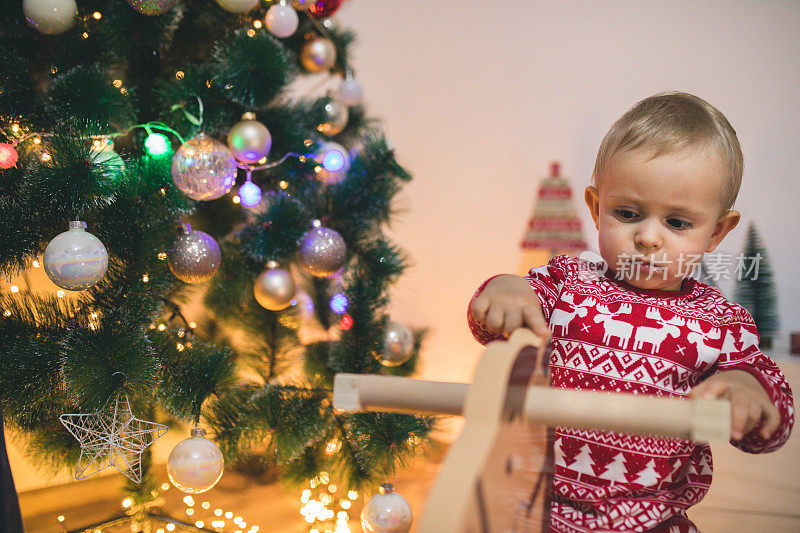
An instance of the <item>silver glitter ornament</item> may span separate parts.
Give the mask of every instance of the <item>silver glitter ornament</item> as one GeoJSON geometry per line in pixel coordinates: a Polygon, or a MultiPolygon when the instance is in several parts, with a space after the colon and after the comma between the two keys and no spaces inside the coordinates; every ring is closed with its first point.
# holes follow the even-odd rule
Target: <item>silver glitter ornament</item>
{"type": "Polygon", "coordinates": [[[43,265],[46,273],[53,283],[64,289],[75,291],[87,289],[93,286],[102,279],[106,272],[108,264],[108,253],[102,242],[95,236],[85,230],[87,223],[80,221],[69,221],[69,230],[60,234],[50,241],[43,254],[43,265]]]}
{"type": "Polygon", "coordinates": [[[259,275],[254,284],[254,296],[260,306],[272,311],[278,311],[284,309],[290,305],[297,292],[296,285],[291,275],[288,271],[278,268],[269,268],[259,275]]]}
{"type": "Polygon", "coordinates": [[[245,113],[242,117],[242,121],[233,126],[230,131],[227,138],[227,144],[233,155],[240,162],[252,165],[258,163],[261,159],[266,158],[270,150],[272,142],[272,137],[265,125],[257,121],[254,113],[245,113]]]}
{"type": "Polygon", "coordinates": [[[331,99],[325,104],[323,121],[317,127],[318,131],[328,136],[334,136],[341,132],[347,125],[349,118],[349,113],[347,105],[336,99],[331,99]]]}
{"type": "Polygon", "coordinates": [[[305,43],[301,50],[300,57],[302,66],[310,72],[321,72],[329,70],[336,63],[336,48],[332,41],[323,37],[315,37],[305,43]]]}
{"type": "Polygon", "coordinates": [[[406,362],[410,357],[414,342],[414,338],[410,329],[405,325],[399,322],[393,321],[389,321],[385,328],[383,339],[383,350],[380,356],[380,361],[382,365],[389,367],[399,366],[406,362]]]}
{"type": "Polygon", "coordinates": [[[167,254],[168,263],[171,271],[179,279],[187,283],[202,283],[212,278],[217,271],[221,263],[221,250],[212,236],[200,231],[193,230],[187,223],[183,228],[183,234],[178,237],[167,254]]]}
{"type": "Polygon", "coordinates": [[[171,169],[174,184],[185,194],[193,199],[206,201],[219,198],[229,192],[235,183],[237,172],[236,161],[230,151],[226,146],[202,132],[182,145],[173,157],[171,169]]]}
{"type": "Polygon", "coordinates": [[[366,533],[406,533],[410,530],[412,523],[412,511],[408,503],[403,496],[395,492],[392,484],[385,483],[380,486],[380,492],[372,496],[362,509],[361,518],[362,530],[366,533]]]}
{"type": "Polygon", "coordinates": [[[177,4],[179,0],[127,0],[131,7],[141,14],[151,16],[155,16],[163,14],[177,4]]]}
{"type": "Polygon", "coordinates": [[[344,240],[338,232],[332,229],[324,227],[315,227],[304,234],[300,241],[299,256],[300,263],[304,270],[317,277],[327,277],[334,273],[344,265],[347,248],[344,240]]]}

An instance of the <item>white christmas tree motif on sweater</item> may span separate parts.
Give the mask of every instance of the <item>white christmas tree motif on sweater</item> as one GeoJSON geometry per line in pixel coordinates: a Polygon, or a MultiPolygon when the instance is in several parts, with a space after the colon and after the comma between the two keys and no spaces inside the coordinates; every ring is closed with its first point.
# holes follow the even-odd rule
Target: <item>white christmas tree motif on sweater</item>
{"type": "Polygon", "coordinates": [[[553,311],[550,321],[550,327],[554,335],[558,333],[556,326],[561,328],[561,335],[566,335],[568,329],[571,322],[578,316],[582,318],[588,314],[588,309],[594,306],[597,301],[592,298],[587,298],[579,304],[574,304],[574,294],[569,293],[562,295],[562,301],[567,303],[574,309],[571,313],[558,308],[553,311]]]}
{"type": "Polygon", "coordinates": [[[562,448],[562,440],[559,436],[559,438],[555,440],[553,445],[554,453],[554,462],[555,466],[560,466],[566,468],[565,456],[564,452],[562,448]]]}
{"type": "Polygon", "coordinates": [[[662,483],[668,483],[673,481],[673,475],[677,473],[681,469],[682,465],[682,461],[677,458],[673,464],[673,469],[663,478],[662,483]]]}
{"type": "Polygon", "coordinates": [[[744,327],[740,326],[740,339],[739,339],[742,344],[740,351],[745,352],[749,347],[758,347],[758,336],[748,331],[744,327]]]}
{"type": "Polygon", "coordinates": [[[611,312],[607,305],[599,305],[596,307],[598,314],[593,318],[596,323],[603,322],[604,332],[603,342],[610,347],[610,339],[617,336],[621,348],[626,349],[633,332],[633,325],[622,320],[615,320],[616,317],[622,314],[630,314],[633,307],[629,304],[622,304],[617,312],[611,312]]]}
{"type": "Polygon", "coordinates": [[[640,484],[644,486],[652,486],[656,484],[659,480],[659,476],[655,470],[655,462],[652,458],[647,464],[644,469],[639,472],[636,479],[632,482],[640,484]]]}
{"type": "Polygon", "coordinates": [[[665,340],[668,335],[674,338],[678,338],[681,334],[680,326],[684,326],[685,321],[681,317],[675,316],[666,321],[662,318],[658,309],[651,307],[647,307],[645,314],[646,318],[658,320],[661,324],[657,327],[637,326],[633,347],[633,351],[643,347],[645,343],[650,344],[650,354],[656,354],[660,349],[661,343],[665,340]]]}
{"type": "Polygon", "coordinates": [[[735,340],[734,336],[731,330],[726,331],[726,332],[722,347],[721,348],[720,353],[725,355],[730,354],[736,351],[735,340]]]}
{"type": "Polygon", "coordinates": [[[716,349],[705,344],[705,339],[719,339],[721,336],[721,330],[718,328],[711,328],[708,333],[703,332],[702,328],[697,320],[688,320],[685,325],[692,331],[686,336],[689,342],[697,345],[697,351],[698,355],[697,362],[706,365],[715,362],[720,352],[716,349]]]}
{"type": "Polygon", "coordinates": [[[587,444],[581,447],[579,454],[576,456],[575,461],[571,464],[569,468],[574,471],[582,474],[586,474],[594,477],[595,474],[592,468],[594,461],[592,460],[589,445],[587,444]]]}
{"type": "Polygon", "coordinates": [[[624,454],[620,452],[614,457],[613,461],[606,466],[606,470],[598,476],[599,478],[606,479],[614,483],[616,482],[621,483],[628,483],[625,474],[627,470],[625,466],[625,459],[624,454]]]}

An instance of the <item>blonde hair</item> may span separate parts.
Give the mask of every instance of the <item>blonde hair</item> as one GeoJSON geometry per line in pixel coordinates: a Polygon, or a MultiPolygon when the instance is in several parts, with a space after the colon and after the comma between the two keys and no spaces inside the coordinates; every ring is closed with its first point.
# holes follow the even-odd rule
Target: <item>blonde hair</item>
{"type": "Polygon", "coordinates": [[[645,150],[652,152],[651,158],[689,148],[716,146],[726,168],[728,185],[723,198],[723,213],[732,208],[740,188],[743,170],[743,156],[735,131],[722,113],[703,99],[688,93],[673,91],[654,95],[637,103],[615,122],[604,138],[599,148],[592,177],[592,184],[599,188],[609,162],[616,153],[628,151],[645,150]]]}

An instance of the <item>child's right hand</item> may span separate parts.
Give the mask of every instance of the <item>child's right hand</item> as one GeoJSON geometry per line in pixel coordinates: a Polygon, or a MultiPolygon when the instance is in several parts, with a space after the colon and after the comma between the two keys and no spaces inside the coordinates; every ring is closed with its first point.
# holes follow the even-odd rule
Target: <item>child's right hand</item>
{"type": "Polygon", "coordinates": [[[550,337],[550,332],[542,312],[539,300],[531,286],[525,278],[514,275],[500,275],[488,282],[481,293],[470,302],[470,312],[473,319],[477,322],[482,324],[490,331],[507,337],[516,329],[522,327],[528,327],[536,334],[546,339],[550,337]]]}

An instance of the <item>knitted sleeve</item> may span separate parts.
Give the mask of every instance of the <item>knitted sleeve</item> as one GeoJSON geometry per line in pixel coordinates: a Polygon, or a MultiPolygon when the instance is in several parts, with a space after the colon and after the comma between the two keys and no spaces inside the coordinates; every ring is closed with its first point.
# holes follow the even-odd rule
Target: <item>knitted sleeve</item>
{"type": "MultiPolygon", "coordinates": [[[[550,317],[567,275],[570,261],[575,260],[567,256],[559,255],[551,259],[548,264],[537,268],[531,269],[525,279],[529,282],[541,305],[545,320],[549,323],[550,317]]],[[[501,334],[492,332],[486,329],[484,325],[474,320],[470,314],[468,305],[467,318],[470,330],[477,341],[483,344],[504,338],[501,334]]],[[[471,299],[470,304],[483,290],[488,283],[497,276],[493,276],[482,283],[471,299]]]]}
{"type": "Polygon", "coordinates": [[[734,369],[747,371],[757,379],[765,389],[780,415],[781,422],[779,427],[767,441],[758,435],[758,428],[747,435],[740,441],[730,441],[734,446],[748,453],[766,453],[776,450],[788,440],[794,423],[794,409],[792,392],[786,379],[777,365],[758,348],[759,335],[751,315],[743,308],[737,306],[731,316],[730,322],[723,327],[723,344],[715,373],[734,369]]]}

